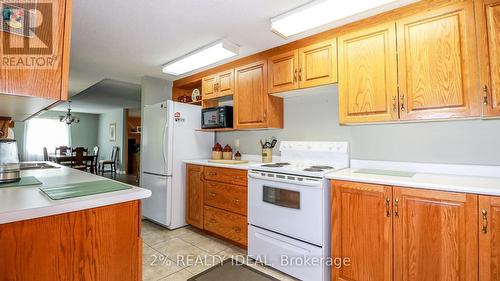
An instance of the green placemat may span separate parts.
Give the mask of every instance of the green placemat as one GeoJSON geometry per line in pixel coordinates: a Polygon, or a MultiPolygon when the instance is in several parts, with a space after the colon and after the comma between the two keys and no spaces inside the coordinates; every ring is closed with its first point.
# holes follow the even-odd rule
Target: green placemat
{"type": "Polygon", "coordinates": [[[52,187],[40,188],[41,191],[53,200],[58,200],[79,197],[110,192],[125,190],[133,187],[110,180],[101,180],[95,181],[71,184],[63,186],[57,187],[52,187]]]}
{"type": "Polygon", "coordinates": [[[357,173],[369,174],[380,175],[391,176],[402,177],[412,177],[416,174],[415,172],[395,171],[387,170],[367,169],[360,169],[354,172],[357,173]]]}
{"type": "Polygon", "coordinates": [[[13,187],[20,187],[36,185],[41,185],[42,183],[34,177],[32,176],[28,176],[30,177],[23,177],[20,179],[21,180],[16,182],[6,183],[0,184],[0,188],[13,187]]]}

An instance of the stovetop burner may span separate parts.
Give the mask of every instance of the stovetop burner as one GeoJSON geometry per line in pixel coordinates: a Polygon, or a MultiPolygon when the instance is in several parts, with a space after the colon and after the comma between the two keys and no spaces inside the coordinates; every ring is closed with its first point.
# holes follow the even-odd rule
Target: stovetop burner
{"type": "Polygon", "coordinates": [[[311,168],[306,168],[302,171],[313,172],[323,172],[324,170],[324,169],[309,167],[311,168]]]}
{"type": "Polygon", "coordinates": [[[310,168],[315,169],[323,169],[321,170],[328,169],[333,169],[335,168],[331,166],[319,165],[313,165],[315,166],[311,166],[310,168]]]}
{"type": "Polygon", "coordinates": [[[274,163],[270,164],[266,164],[262,165],[262,167],[266,167],[275,168],[284,167],[288,165],[290,165],[290,163],[274,163]]]}

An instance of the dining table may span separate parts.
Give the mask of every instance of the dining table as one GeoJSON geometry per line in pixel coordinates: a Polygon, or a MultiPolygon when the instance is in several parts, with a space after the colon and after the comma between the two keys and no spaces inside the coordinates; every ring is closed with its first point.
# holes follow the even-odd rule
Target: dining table
{"type": "MultiPolygon", "coordinates": [[[[49,154],[49,161],[54,162],[58,164],[64,165],[66,163],[74,163],[76,160],[76,155],[72,154],[49,154]]],[[[95,168],[97,161],[97,155],[89,154],[85,154],[87,155],[83,155],[83,161],[86,162],[90,162],[90,171],[91,173],[95,173],[95,168]]]]}

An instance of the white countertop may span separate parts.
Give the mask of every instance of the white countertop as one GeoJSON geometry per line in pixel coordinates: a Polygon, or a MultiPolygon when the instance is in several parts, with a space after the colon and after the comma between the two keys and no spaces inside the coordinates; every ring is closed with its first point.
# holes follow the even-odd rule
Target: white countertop
{"type": "Polygon", "coordinates": [[[406,187],[437,190],[455,192],[488,195],[500,196],[500,177],[469,176],[444,174],[422,173],[417,172],[413,177],[390,176],[358,173],[359,168],[351,168],[330,173],[325,176],[327,179],[331,179],[358,182],[386,185],[406,187]]]}
{"type": "MultiPolygon", "coordinates": [[[[81,197],[59,200],[52,200],[44,195],[39,189],[40,187],[59,186],[83,182],[87,182],[108,179],[103,177],[62,166],[59,168],[53,169],[27,170],[21,171],[21,176],[35,176],[43,185],[4,188],[0,188],[0,224],[30,219],[93,208],[130,201],[146,198],[151,196],[151,191],[134,186],[130,189],[81,197]]],[[[50,163],[52,166],[57,164],[50,163]]]]}
{"type": "Polygon", "coordinates": [[[258,164],[261,162],[249,161],[248,163],[238,164],[234,164],[214,163],[208,161],[210,160],[206,159],[199,159],[197,160],[183,160],[184,163],[197,165],[208,166],[218,167],[235,169],[248,170],[249,170],[249,166],[254,164],[258,164]]]}

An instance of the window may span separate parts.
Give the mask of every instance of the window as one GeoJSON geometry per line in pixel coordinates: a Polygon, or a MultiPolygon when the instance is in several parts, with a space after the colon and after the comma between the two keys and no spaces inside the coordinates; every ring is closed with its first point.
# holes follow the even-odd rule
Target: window
{"type": "Polygon", "coordinates": [[[49,153],[54,153],[56,147],[63,146],[70,146],[70,127],[56,119],[51,119],[35,118],[28,121],[26,127],[26,133],[24,157],[25,161],[34,161],[43,160],[43,148],[46,147],[49,153]]]}

